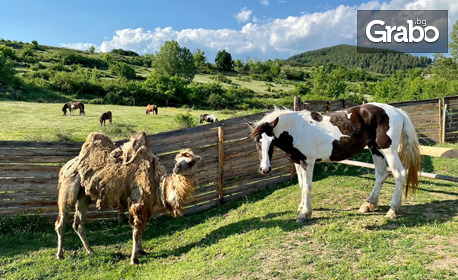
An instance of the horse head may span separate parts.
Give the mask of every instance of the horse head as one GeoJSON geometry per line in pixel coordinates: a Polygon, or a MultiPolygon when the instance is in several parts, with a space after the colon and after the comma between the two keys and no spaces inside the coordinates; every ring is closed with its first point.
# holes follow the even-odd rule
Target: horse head
{"type": "Polygon", "coordinates": [[[271,122],[267,122],[256,125],[247,121],[246,122],[251,130],[251,136],[254,140],[260,161],[260,165],[259,172],[263,174],[268,174],[272,168],[271,163],[274,145],[277,138],[273,131],[274,127],[278,124],[279,118],[277,117],[271,122]]]}
{"type": "Polygon", "coordinates": [[[62,109],[64,115],[66,115],[68,106],[67,102],[66,105],[65,103],[62,109]]]}

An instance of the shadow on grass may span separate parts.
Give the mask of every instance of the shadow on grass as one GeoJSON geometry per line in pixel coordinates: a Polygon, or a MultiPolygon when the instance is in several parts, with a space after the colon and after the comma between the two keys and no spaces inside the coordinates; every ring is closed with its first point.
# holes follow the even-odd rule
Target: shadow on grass
{"type": "MultiPolygon", "coordinates": [[[[394,221],[389,220],[385,223],[381,225],[372,225],[366,226],[366,229],[371,230],[391,230],[403,227],[420,227],[430,225],[435,225],[445,223],[451,220],[456,216],[458,207],[458,200],[439,200],[426,203],[414,205],[403,205],[402,210],[401,217],[394,221]]],[[[378,208],[376,212],[385,212],[389,210],[389,206],[385,206],[378,208]]]]}
{"type": "Polygon", "coordinates": [[[186,245],[169,251],[161,252],[154,254],[150,254],[155,258],[164,258],[172,256],[178,256],[186,253],[195,248],[201,248],[208,247],[219,242],[223,239],[227,238],[231,236],[250,232],[255,230],[275,228],[280,228],[285,232],[293,231],[299,228],[306,227],[320,222],[329,218],[323,217],[315,218],[309,221],[300,224],[296,223],[295,219],[277,219],[280,217],[288,215],[292,213],[288,211],[271,213],[261,217],[257,217],[246,219],[223,226],[202,237],[201,240],[186,245]]]}
{"type": "MultiPolygon", "coordinates": [[[[173,218],[168,215],[163,215],[153,218],[148,221],[147,228],[143,235],[143,240],[147,240],[170,234],[179,231],[204,223],[209,218],[223,215],[230,211],[239,207],[244,204],[254,203],[267,197],[277,190],[292,185],[292,182],[287,182],[272,187],[241,199],[230,201],[220,206],[198,213],[178,218],[173,218]]],[[[3,232],[0,236],[0,244],[4,244],[7,246],[0,246],[0,256],[20,254],[38,250],[45,248],[57,248],[57,236],[53,229],[53,224],[42,221],[40,224],[36,224],[31,229],[27,222],[23,231],[7,232],[3,232]]],[[[132,228],[126,223],[120,225],[115,221],[102,220],[89,223],[85,225],[86,235],[91,246],[103,246],[117,244],[130,241],[132,237],[132,228]]],[[[81,241],[72,228],[71,224],[67,223],[65,229],[65,234],[63,245],[65,251],[76,250],[82,247],[81,241]]]]}

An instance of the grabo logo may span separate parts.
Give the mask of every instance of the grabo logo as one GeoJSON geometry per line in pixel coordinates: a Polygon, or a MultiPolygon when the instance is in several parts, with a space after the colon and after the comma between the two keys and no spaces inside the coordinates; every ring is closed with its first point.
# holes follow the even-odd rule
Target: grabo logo
{"type": "Polygon", "coordinates": [[[395,51],[413,53],[427,53],[448,52],[448,11],[444,10],[378,10],[357,10],[357,46],[358,52],[378,52],[395,51]]]}
{"type": "Polygon", "coordinates": [[[402,26],[386,26],[384,21],[380,20],[376,20],[372,21],[367,25],[366,30],[366,35],[370,41],[375,42],[392,42],[392,36],[394,31],[393,41],[398,42],[421,42],[423,39],[427,42],[434,42],[438,40],[440,33],[436,27],[432,26],[426,26],[426,20],[416,19],[415,24],[418,24],[414,26],[414,21],[411,20],[407,20],[408,27],[402,26]],[[372,35],[372,27],[375,25],[384,26],[385,31],[375,31],[373,32],[375,36],[372,35]],[[435,35],[430,38],[428,35],[428,31],[432,31],[435,35]],[[413,33],[418,30],[417,37],[413,33]]]}

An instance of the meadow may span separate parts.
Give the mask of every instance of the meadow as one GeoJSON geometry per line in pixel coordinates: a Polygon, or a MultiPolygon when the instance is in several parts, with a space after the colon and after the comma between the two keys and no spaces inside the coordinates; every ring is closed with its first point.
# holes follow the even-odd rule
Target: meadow
{"type": "MultiPolygon", "coordinates": [[[[360,214],[356,212],[369,193],[374,183],[374,176],[371,170],[337,164],[321,164],[316,166],[312,203],[314,211],[312,220],[302,224],[295,223],[297,205],[300,199],[299,186],[294,182],[270,187],[254,195],[228,202],[221,206],[199,213],[174,219],[169,216],[162,216],[151,219],[143,238],[144,247],[149,254],[140,257],[141,265],[130,267],[131,229],[127,224],[118,225],[115,221],[102,221],[89,223],[86,228],[88,239],[96,253],[87,256],[77,236],[68,224],[64,245],[66,258],[61,261],[55,259],[57,237],[53,230],[53,225],[37,218],[18,217],[14,220],[3,220],[0,224],[0,275],[5,279],[227,279],[449,279],[456,279],[458,271],[458,245],[457,241],[458,223],[456,219],[458,184],[442,181],[422,180],[420,189],[417,194],[403,200],[403,215],[396,221],[384,219],[394,187],[393,177],[388,179],[381,193],[379,208],[374,213],[360,214]]],[[[432,171],[439,166],[445,174],[458,176],[456,160],[423,157],[426,170],[432,171]]],[[[359,157],[360,161],[366,159],[368,154],[359,157]]]]}
{"type": "Polygon", "coordinates": [[[1,101],[0,106],[0,140],[33,141],[84,141],[90,132],[102,132],[117,140],[125,139],[140,131],[145,131],[148,135],[182,128],[182,124],[175,119],[177,115],[189,113],[195,125],[198,125],[199,117],[202,113],[214,114],[220,120],[260,112],[255,110],[238,111],[234,110],[194,110],[187,108],[159,107],[158,115],[146,115],[144,106],[138,107],[130,106],[85,104],[85,116],[79,116],[79,110],[75,110],[75,116],[70,116],[68,111],[65,117],[62,111],[63,103],[39,103],[8,101],[1,101]],[[100,114],[109,110],[113,113],[113,125],[106,122],[106,126],[100,127],[99,120],[100,114]]]}
{"type": "MultiPolygon", "coordinates": [[[[394,222],[383,217],[388,210],[394,187],[394,179],[390,176],[381,191],[378,209],[374,213],[360,214],[356,212],[369,194],[374,183],[374,170],[331,163],[321,163],[316,166],[312,196],[313,215],[311,220],[303,224],[296,224],[297,206],[300,200],[300,193],[297,181],[271,186],[253,195],[227,202],[209,210],[175,219],[164,215],[151,219],[143,236],[143,245],[148,254],[140,257],[140,266],[129,266],[132,228],[126,223],[119,225],[114,221],[99,221],[88,223],[86,229],[88,240],[96,253],[87,256],[79,239],[68,223],[64,241],[65,259],[60,261],[55,258],[57,240],[53,225],[40,216],[20,216],[13,218],[0,218],[0,277],[4,279],[254,279],[456,279],[458,275],[457,204],[458,184],[444,181],[423,179],[416,195],[403,198],[403,214],[394,222]]],[[[189,112],[196,120],[203,111],[180,108],[159,108],[159,115],[146,115],[143,107],[104,105],[86,105],[86,116],[62,116],[62,104],[0,102],[0,140],[53,141],[83,141],[89,132],[101,131],[116,139],[123,139],[142,129],[149,134],[179,128],[173,116],[189,112]],[[113,125],[100,128],[97,117],[106,110],[113,111],[113,125]]],[[[456,159],[435,158],[423,156],[423,171],[458,177],[458,163],[456,159]]],[[[222,110],[211,112],[223,119],[255,112],[222,110]]],[[[367,151],[357,156],[356,160],[372,162],[367,151]]],[[[445,146],[457,148],[456,143],[445,146]]]]}

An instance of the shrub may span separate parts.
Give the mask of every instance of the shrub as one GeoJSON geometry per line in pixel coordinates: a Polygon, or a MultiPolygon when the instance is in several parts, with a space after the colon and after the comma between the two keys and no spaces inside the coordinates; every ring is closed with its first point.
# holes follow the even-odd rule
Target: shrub
{"type": "Polygon", "coordinates": [[[194,127],[197,126],[198,122],[196,118],[192,117],[192,115],[188,112],[184,113],[178,114],[174,116],[175,121],[177,122],[180,128],[194,127]]]}
{"type": "Polygon", "coordinates": [[[45,218],[41,215],[25,215],[21,214],[23,215],[19,215],[12,217],[0,217],[0,234],[11,234],[30,233],[34,234],[35,233],[39,233],[43,232],[47,228],[52,231],[52,224],[48,223],[45,218]]]}

